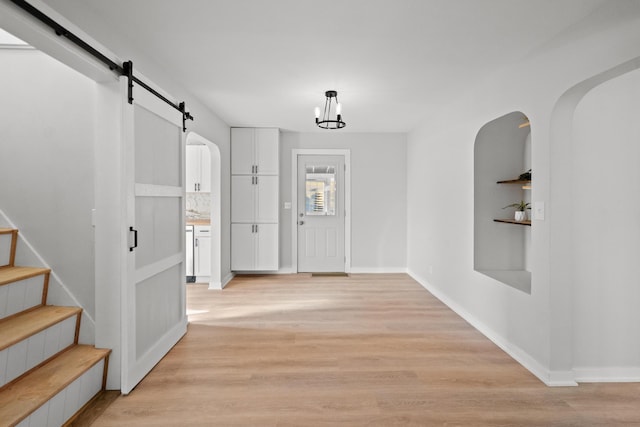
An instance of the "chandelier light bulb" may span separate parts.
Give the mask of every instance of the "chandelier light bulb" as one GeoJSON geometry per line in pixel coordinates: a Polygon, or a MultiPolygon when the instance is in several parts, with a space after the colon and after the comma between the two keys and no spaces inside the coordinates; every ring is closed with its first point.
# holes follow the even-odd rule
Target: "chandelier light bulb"
{"type": "Polygon", "coordinates": [[[318,119],[320,116],[320,109],[319,107],[315,107],[315,117],[318,119]]]}
{"type": "Polygon", "coordinates": [[[336,106],[336,113],[337,115],[341,115],[342,111],[342,103],[337,103],[336,106]]]}

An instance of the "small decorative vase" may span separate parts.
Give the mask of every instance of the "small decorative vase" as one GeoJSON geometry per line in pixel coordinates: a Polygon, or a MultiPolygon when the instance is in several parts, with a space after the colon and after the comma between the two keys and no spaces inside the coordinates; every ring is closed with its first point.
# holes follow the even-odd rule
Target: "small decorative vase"
{"type": "Polygon", "coordinates": [[[515,220],[518,221],[526,221],[527,219],[526,211],[515,211],[515,220]]]}

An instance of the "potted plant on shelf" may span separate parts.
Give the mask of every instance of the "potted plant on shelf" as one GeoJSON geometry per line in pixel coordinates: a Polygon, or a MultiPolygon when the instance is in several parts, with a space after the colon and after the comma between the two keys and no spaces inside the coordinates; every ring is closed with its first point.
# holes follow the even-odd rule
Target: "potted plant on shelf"
{"type": "Polygon", "coordinates": [[[527,219],[526,210],[529,209],[530,211],[530,203],[529,203],[522,200],[518,203],[514,203],[503,207],[503,209],[510,208],[516,208],[514,220],[515,218],[515,221],[526,221],[527,219]]]}

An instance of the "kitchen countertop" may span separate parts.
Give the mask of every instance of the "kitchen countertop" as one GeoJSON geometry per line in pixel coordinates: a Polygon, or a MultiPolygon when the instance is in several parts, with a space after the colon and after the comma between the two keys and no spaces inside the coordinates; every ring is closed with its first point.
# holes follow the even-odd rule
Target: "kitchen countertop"
{"type": "Polygon", "coordinates": [[[210,225],[211,223],[210,219],[191,219],[187,218],[186,221],[186,225],[210,225]]]}

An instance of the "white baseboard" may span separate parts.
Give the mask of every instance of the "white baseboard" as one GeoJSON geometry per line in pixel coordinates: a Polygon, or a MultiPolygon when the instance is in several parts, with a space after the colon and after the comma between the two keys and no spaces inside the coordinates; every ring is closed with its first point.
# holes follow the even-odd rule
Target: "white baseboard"
{"type": "MultiPolygon", "coordinates": [[[[579,386],[575,378],[575,374],[573,370],[569,371],[550,371],[543,367],[541,369],[547,372],[547,379],[541,378],[537,375],[547,386],[558,387],[570,387],[579,386]]],[[[531,371],[527,366],[523,364],[523,366],[531,371]]],[[[514,358],[519,361],[515,356],[514,358]]]]}
{"type": "Polygon", "coordinates": [[[475,328],[519,363],[544,383],[548,386],[577,386],[573,371],[551,371],[545,367],[518,346],[513,344],[490,328],[462,307],[424,279],[410,270],[407,273],[428,291],[475,328]]]}
{"type": "Polygon", "coordinates": [[[574,369],[576,380],[579,383],[613,382],[640,382],[640,367],[614,367],[598,368],[585,367],[574,369]]]}
{"type": "Polygon", "coordinates": [[[208,289],[211,290],[221,290],[222,288],[222,284],[221,282],[213,281],[209,281],[208,289]]]}
{"type": "Polygon", "coordinates": [[[234,278],[235,274],[231,272],[229,272],[222,280],[220,289],[224,289],[233,278],[234,278]]]}
{"type": "Polygon", "coordinates": [[[378,274],[399,273],[407,273],[407,269],[404,267],[351,267],[349,273],[354,274],[378,274]]]}
{"type": "Polygon", "coordinates": [[[295,273],[291,267],[285,267],[287,268],[282,268],[278,270],[260,271],[235,271],[234,274],[252,275],[272,275],[291,274],[295,274],[295,273]]]}
{"type": "MultiPolygon", "coordinates": [[[[404,267],[352,267],[348,273],[357,274],[374,274],[397,273],[407,273],[407,269],[404,267]]],[[[297,271],[292,267],[283,267],[276,271],[261,271],[241,272],[237,272],[243,274],[259,274],[263,275],[274,274],[297,274],[297,271]]]]}
{"type": "MultiPolygon", "coordinates": [[[[235,275],[232,273],[228,273],[221,281],[203,280],[204,282],[208,282],[209,284],[208,289],[211,290],[221,290],[232,280],[235,275]]],[[[198,283],[201,280],[197,280],[198,283]]]]}

